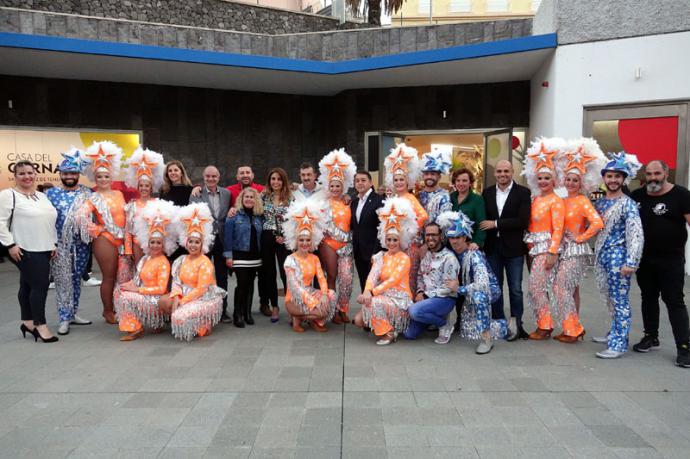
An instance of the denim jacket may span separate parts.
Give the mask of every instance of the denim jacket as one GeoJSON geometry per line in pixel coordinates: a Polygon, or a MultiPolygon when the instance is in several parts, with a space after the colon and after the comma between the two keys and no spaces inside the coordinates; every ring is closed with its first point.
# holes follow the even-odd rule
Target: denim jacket
{"type": "MultiPolygon", "coordinates": [[[[242,251],[250,251],[250,239],[251,235],[250,218],[242,208],[234,217],[226,219],[225,223],[224,246],[223,256],[228,259],[233,259],[233,250],[242,251]]],[[[263,217],[254,215],[253,222],[256,231],[258,247],[260,251],[260,243],[263,224],[263,217]]]]}

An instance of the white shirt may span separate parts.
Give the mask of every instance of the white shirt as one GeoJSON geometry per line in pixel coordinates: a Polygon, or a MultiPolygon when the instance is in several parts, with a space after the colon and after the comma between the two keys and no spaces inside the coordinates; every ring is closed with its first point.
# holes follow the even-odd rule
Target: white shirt
{"type": "Polygon", "coordinates": [[[498,212],[499,218],[502,214],[502,212],[510,192],[514,183],[511,179],[510,183],[504,192],[497,184],[496,187],[496,201],[498,212]]]}
{"type": "Polygon", "coordinates": [[[310,191],[305,188],[301,183],[293,194],[296,200],[306,199],[312,196],[321,190],[321,188],[316,184],[314,189],[310,191]]]}
{"type": "Polygon", "coordinates": [[[42,252],[55,250],[57,241],[56,222],[58,213],[44,193],[36,191],[34,197],[29,197],[12,189],[0,190],[0,243],[6,246],[14,244],[29,252],[42,252]],[[14,213],[12,214],[13,201],[14,194],[14,213]],[[12,215],[11,229],[9,220],[12,215]]]}
{"type": "Polygon", "coordinates": [[[359,223],[362,210],[369,196],[372,191],[372,188],[369,188],[369,189],[365,194],[363,197],[359,198],[359,199],[356,210],[356,219],[358,223],[359,223]]]}

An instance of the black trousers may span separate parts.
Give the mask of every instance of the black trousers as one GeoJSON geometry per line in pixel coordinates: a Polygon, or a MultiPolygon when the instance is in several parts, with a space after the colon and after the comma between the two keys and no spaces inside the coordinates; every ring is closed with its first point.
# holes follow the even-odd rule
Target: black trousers
{"type": "Polygon", "coordinates": [[[50,260],[51,252],[31,252],[22,250],[22,259],[17,264],[11,256],[10,259],[18,268],[20,272],[18,299],[21,311],[21,321],[27,321],[32,320],[35,326],[46,324],[45,311],[46,299],[49,285],[50,267],[50,260]]]}
{"type": "Polygon", "coordinates": [[[88,274],[92,272],[93,259],[92,244],[89,244],[88,247],[89,247],[89,251],[87,264],[83,273],[81,277],[83,281],[88,281],[90,278],[90,274],[88,274]]]}
{"type": "MultiPolygon", "coordinates": [[[[227,291],[228,285],[228,271],[225,259],[223,255],[223,242],[217,238],[208,254],[214,265],[216,282],[217,286],[227,291]]],[[[223,300],[223,313],[226,314],[227,308],[227,296],[223,300]]]]}
{"type": "Polygon", "coordinates": [[[235,267],[233,269],[237,283],[234,293],[234,316],[246,316],[251,309],[253,294],[254,296],[254,280],[257,274],[259,268],[235,267]]]}
{"type": "Polygon", "coordinates": [[[641,291],[642,302],[641,306],[644,329],[646,334],[657,337],[658,333],[660,312],[659,295],[666,305],[674,337],[677,345],[688,344],[690,331],[689,326],[688,312],[684,300],[684,268],[685,262],[684,257],[665,257],[643,257],[637,272],[637,281],[641,291]]]}
{"type": "Polygon", "coordinates": [[[355,257],[354,261],[356,267],[361,289],[363,293],[365,285],[369,274],[371,270],[371,258],[365,259],[359,257],[355,257]]]}
{"type": "Polygon", "coordinates": [[[275,239],[275,232],[270,230],[263,230],[261,236],[261,251],[262,265],[258,272],[258,283],[260,302],[261,305],[270,305],[274,307],[278,307],[278,302],[277,273],[279,272],[284,290],[287,285],[284,263],[287,257],[290,253],[284,244],[277,243],[275,239]],[[276,258],[278,263],[278,270],[276,270],[276,258]]]}

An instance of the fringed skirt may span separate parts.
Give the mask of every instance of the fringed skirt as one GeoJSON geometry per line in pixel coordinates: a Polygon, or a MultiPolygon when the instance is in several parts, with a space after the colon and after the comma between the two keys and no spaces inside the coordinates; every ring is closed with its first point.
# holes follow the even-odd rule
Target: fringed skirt
{"type": "Polygon", "coordinates": [[[216,286],[211,286],[206,294],[200,298],[180,306],[171,313],[171,322],[172,332],[175,337],[182,340],[190,341],[198,335],[203,336],[209,333],[213,327],[219,322],[222,314],[222,299],[226,296],[226,291],[216,286]]]}
{"type": "Polygon", "coordinates": [[[409,323],[409,316],[408,309],[412,305],[412,301],[406,293],[392,289],[379,295],[373,296],[369,305],[362,305],[363,320],[366,326],[372,329],[377,336],[385,335],[387,332],[393,331],[399,334],[406,330],[409,323]]]}
{"type": "MultiPolygon", "coordinates": [[[[145,295],[137,292],[121,291],[118,285],[114,292],[114,305],[116,314],[119,322],[132,322],[131,318],[134,317],[141,326],[149,328],[158,329],[163,326],[168,316],[163,314],[158,306],[159,295],[145,295]]],[[[125,331],[135,331],[133,330],[122,330],[125,331]]]]}
{"type": "Polygon", "coordinates": [[[311,286],[306,286],[302,288],[307,291],[309,295],[313,296],[318,302],[314,308],[310,309],[307,304],[303,302],[295,296],[293,296],[292,300],[296,305],[300,307],[302,314],[307,315],[311,315],[326,316],[323,320],[329,322],[334,316],[336,311],[338,295],[332,290],[328,290],[328,302],[325,306],[321,303],[322,291],[311,286]]]}

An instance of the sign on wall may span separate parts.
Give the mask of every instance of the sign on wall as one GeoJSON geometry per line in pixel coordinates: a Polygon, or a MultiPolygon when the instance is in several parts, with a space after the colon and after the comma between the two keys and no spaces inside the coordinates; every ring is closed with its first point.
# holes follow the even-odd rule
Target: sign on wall
{"type": "MultiPolygon", "coordinates": [[[[63,157],[59,153],[68,151],[72,146],[84,150],[95,141],[111,140],[123,149],[125,158],[132,154],[142,140],[139,133],[109,131],[105,132],[20,129],[5,128],[0,130],[0,190],[14,185],[14,165],[21,160],[27,160],[32,162],[37,172],[37,184],[51,183],[55,185],[60,183],[57,168],[63,157]]],[[[86,178],[82,176],[82,183],[88,184],[86,178]]]]}

